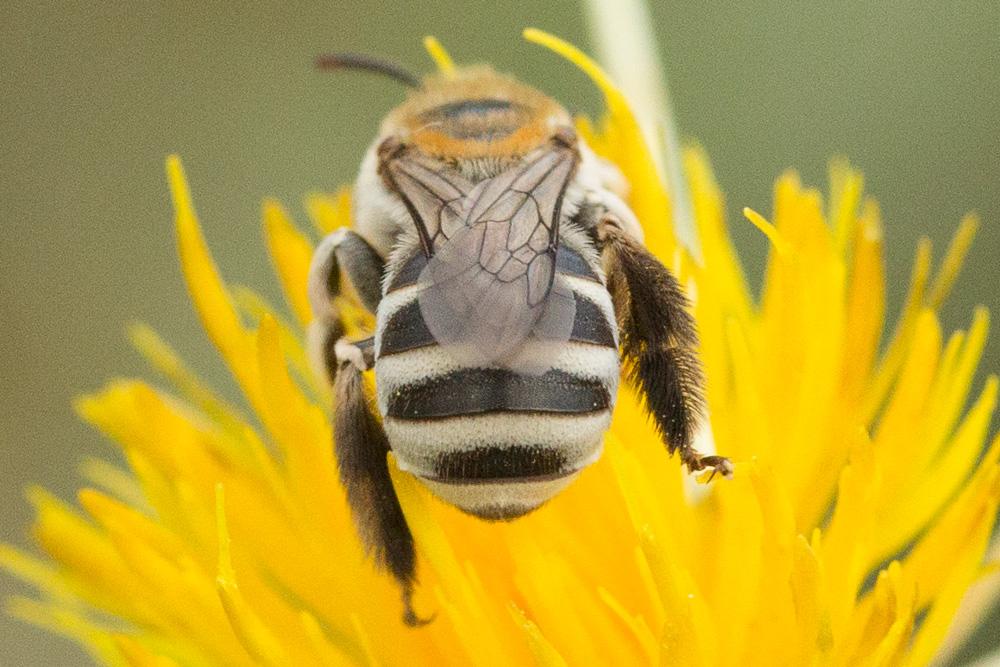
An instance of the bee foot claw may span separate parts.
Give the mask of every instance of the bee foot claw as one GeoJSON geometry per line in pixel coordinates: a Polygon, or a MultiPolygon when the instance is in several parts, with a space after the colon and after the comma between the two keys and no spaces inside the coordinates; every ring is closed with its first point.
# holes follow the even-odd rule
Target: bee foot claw
{"type": "Polygon", "coordinates": [[[734,467],[729,458],[714,455],[710,456],[705,456],[692,452],[691,454],[684,457],[683,462],[687,467],[690,472],[697,472],[711,467],[712,471],[707,481],[711,481],[717,473],[728,479],[732,479],[734,470],[734,467]]]}
{"type": "Polygon", "coordinates": [[[436,613],[425,618],[418,616],[413,607],[412,600],[412,591],[405,591],[403,597],[404,608],[403,621],[408,627],[417,628],[424,626],[434,621],[436,617],[436,613]]]}

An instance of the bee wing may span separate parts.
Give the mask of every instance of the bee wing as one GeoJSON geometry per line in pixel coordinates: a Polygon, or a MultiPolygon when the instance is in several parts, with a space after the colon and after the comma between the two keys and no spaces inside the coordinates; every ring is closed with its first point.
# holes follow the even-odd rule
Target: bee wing
{"type": "Polygon", "coordinates": [[[407,208],[417,228],[425,255],[432,256],[436,244],[448,238],[464,225],[463,207],[466,197],[474,187],[471,182],[433,159],[410,152],[382,162],[383,174],[391,187],[399,194],[407,208]]]}
{"type": "MultiPolygon", "coordinates": [[[[570,147],[557,144],[526,158],[524,163],[493,178],[478,183],[465,199],[465,225],[436,250],[419,278],[424,287],[419,297],[420,313],[435,339],[468,365],[486,365],[501,360],[513,364],[523,343],[531,335],[542,341],[560,342],[570,339],[575,315],[575,301],[571,290],[556,279],[555,268],[562,200],[576,164],[576,152],[570,147]]],[[[537,360],[524,363],[540,366],[537,360]]]]}

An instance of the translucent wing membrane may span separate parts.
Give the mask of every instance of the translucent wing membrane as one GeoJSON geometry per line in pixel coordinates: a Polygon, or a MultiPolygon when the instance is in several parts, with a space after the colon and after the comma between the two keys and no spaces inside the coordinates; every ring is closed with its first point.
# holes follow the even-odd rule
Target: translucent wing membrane
{"type": "Polygon", "coordinates": [[[411,151],[404,154],[383,158],[383,174],[390,185],[402,198],[415,222],[425,254],[429,256],[433,253],[435,245],[443,238],[448,238],[465,225],[464,208],[468,194],[473,190],[473,184],[459,174],[446,168],[439,162],[411,151]]]}
{"type": "Polygon", "coordinates": [[[464,364],[485,365],[500,362],[528,369],[544,367],[541,359],[533,359],[521,350],[529,336],[544,342],[566,342],[572,333],[576,306],[572,291],[555,277],[556,257],[562,200],[578,159],[575,149],[559,141],[555,143],[530,155],[517,165],[466,190],[467,181],[449,171],[442,172],[406,155],[396,158],[390,168],[402,196],[409,200],[432,243],[432,254],[418,281],[424,286],[419,298],[420,312],[434,338],[464,364]]]}

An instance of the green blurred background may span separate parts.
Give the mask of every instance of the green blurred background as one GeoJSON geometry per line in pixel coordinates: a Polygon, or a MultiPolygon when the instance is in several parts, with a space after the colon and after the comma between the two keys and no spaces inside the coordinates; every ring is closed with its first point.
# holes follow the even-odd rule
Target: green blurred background
{"type": "MultiPolygon", "coordinates": [[[[228,280],[255,285],[277,298],[259,234],[259,203],[264,196],[278,196],[303,223],[301,196],[350,181],[383,113],[401,99],[401,89],[381,79],[313,72],[312,56],[327,50],[357,50],[389,55],[419,71],[431,67],[419,44],[423,34],[437,34],[459,62],[488,61],[539,86],[575,109],[594,112],[600,102],[585,78],[557,57],[519,39],[523,26],[538,26],[592,49],[577,2],[514,3],[426,0],[419,2],[232,5],[228,3],[4,3],[0,11],[0,213],[4,230],[0,244],[0,369],[0,540],[24,545],[30,513],[22,488],[37,482],[70,499],[78,483],[77,466],[87,456],[110,456],[111,448],[74,417],[69,400],[113,376],[146,372],[123,338],[124,325],[135,319],[151,322],[198,370],[231,391],[233,386],[211,351],[185,298],[176,261],[162,160],[169,151],[182,154],[211,247],[228,280]]],[[[728,201],[729,222],[755,282],[761,273],[765,243],[737,212],[745,204],[768,214],[773,178],[793,165],[810,184],[825,185],[827,159],[844,154],[865,171],[867,189],[882,201],[889,254],[890,313],[898,309],[917,238],[927,233],[941,250],[964,211],[977,209],[985,223],[943,318],[947,329],[964,327],[978,302],[1000,313],[995,258],[1000,248],[1000,2],[960,3],[719,3],[658,3],[653,11],[681,132],[707,148],[728,201]]],[[[0,620],[0,665],[87,664],[74,646],[5,617],[0,620]]],[[[983,367],[1000,371],[1000,337],[994,335],[983,367]]],[[[977,635],[981,646],[998,646],[997,623],[977,635]]],[[[0,576],[0,596],[23,591],[6,576],[0,576]]]]}

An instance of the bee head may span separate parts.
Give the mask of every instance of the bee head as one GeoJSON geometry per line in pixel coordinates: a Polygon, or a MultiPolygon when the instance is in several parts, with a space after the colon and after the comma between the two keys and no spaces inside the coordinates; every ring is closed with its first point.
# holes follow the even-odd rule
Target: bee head
{"type": "Polygon", "coordinates": [[[406,101],[390,113],[382,124],[382,138],[393,137],[434,158],[457,162],[465,160],[491,160],[510,163],[547,143],[558,130],[573,124],[567,111],[553,99],[511,77],[499,74],[487,66],[473,66],[459,69],[449,74],[435,74],[424,78],[421,85],[410,92],[406,101]]]}
{"type": "Polygon", "coordinates": [[[405,102],[390,112],[382,124],[380,140],[393,139],[412,146],[429,156],[444,160],[485,159],[511,160],[527,154],[546,143],[560,129],[572,125],[571,117],[563,107],[550,97],[510,76],[503,75],[484,65],[462,67],[446,73],[436,73],[420,78],[397,64],[374,56],[350,53],[320,55],[316,61],[317,67],[324,70],[360,70],[384,75],[411,88],[405,102]]]}

